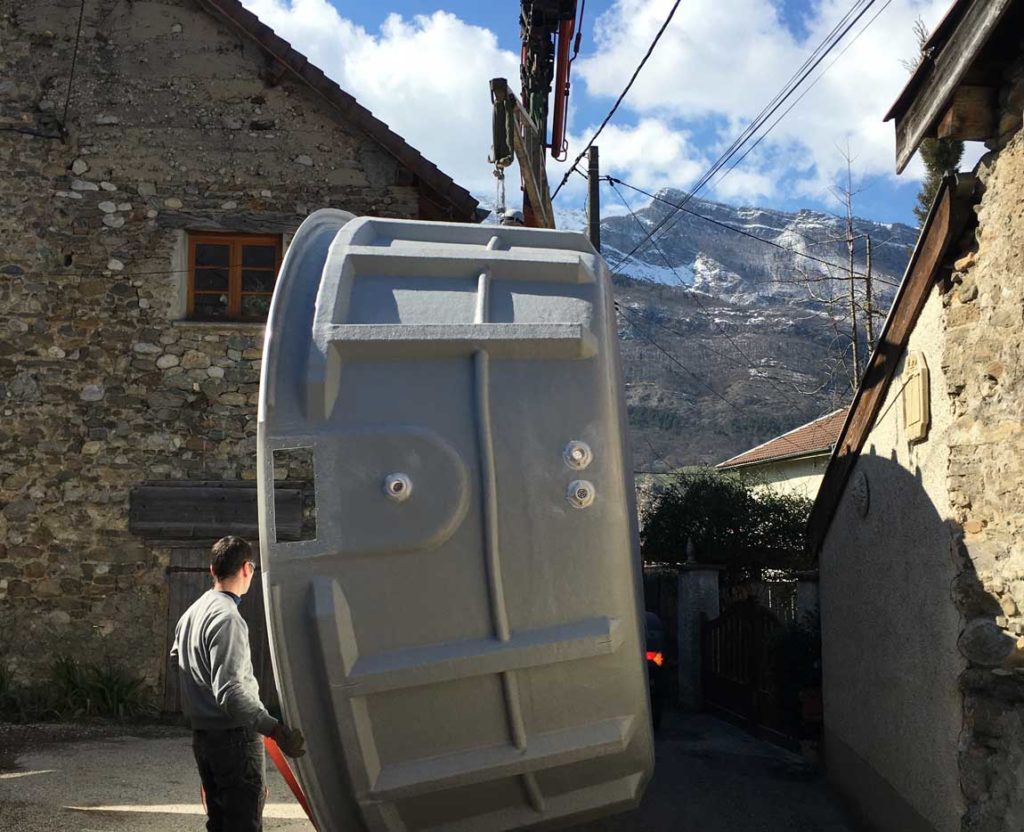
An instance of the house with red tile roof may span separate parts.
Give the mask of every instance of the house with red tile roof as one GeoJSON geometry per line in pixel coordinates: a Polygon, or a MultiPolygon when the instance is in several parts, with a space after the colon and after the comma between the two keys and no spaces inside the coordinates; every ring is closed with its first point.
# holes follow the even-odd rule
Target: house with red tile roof
{"type": "Polygon", "coordinates": [[[736,473],[779,492],[795,494],[813,499],[816,495],[836,441],[841,431],[847,415],[847,408],[841,408],[741,453],[717,465],[718,471],[736,473]]]}

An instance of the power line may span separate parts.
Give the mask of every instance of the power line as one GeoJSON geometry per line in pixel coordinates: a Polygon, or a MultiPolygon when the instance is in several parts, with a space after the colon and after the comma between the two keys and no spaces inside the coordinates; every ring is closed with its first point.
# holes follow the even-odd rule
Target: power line
{"type": "MultiPolygon", "coordinates": [[[[710,383],[706,382],[696,373],[684,364],[663,346],[657,340],[634,323],[632,328],[645,340],[659,351],[672,363],[694,378],[697,382],[728,406],[744,417],[748,415],[744,410],[716,390],[710,383]]],[[[776,438],[782,439],[799,451],[803,453],[806,449],[798,445],[784,434],[776,438]]],[[[616,310],[622,314],[626,314],[632,319],[633,311],[616,303],[616,310]]]]}
{"type": "Polygon", "coordinates": [[[31,128],[5,125],[0,127],[0,132],[8,132],[32,136],[34,137],[48,139],[55,139],[59,140],[63,137],[58,134],[48,133],[31,128]]]}
{"type": "Polygon", "coordinates": [[[596,140],[615,113],[636,80],[640,72],[648,60],[671,21],[682,0],[675,0],[665,20],[656,34],[646,53],[634,71],[629,81],[594,134],[575,159],[550,197],[553,201],[569,178],[572,172],[596,140]]]}
{"type": "Polygon", "coordinates": [[[757,139],[739,158],[735,160],[720,178],[716,184],[720,182],[734,170],[772,131],[803,99],[829,71],[846,53],[885,10],[891,4],[892,0],[887,0],[884,4],[833,60],[824,69],[761,135],[757,139]]]}
{"type": "MultiPolygon", "coordinates": [[[[752,365],[752,361],[733,340],[729,334],[721,327],[703,304],[698,295],[694,293],[692,297],[698,304],[705,315],[744,358],[747,362],[747,366],[752,365]]],[[[642,222],[616,187],[616,180],[608,176],[606,180],[637,224],[644,230],[642,222]]],[[[672,265],[664,251],[656,242],[652,241],[668,267],[672,271],[680,285],[687,289],[686,284],[679,274],[676,268],[672,265]]],[[[708,348],[712,353],[724,358],[722,354],[708,348]]],[[[676,335],[681,337],[680,333],[672,331],[676,335]]]]}
{"type": "Polygon", "coordinates": [[[582,37],[583,22],[585,17],[586,0],[582,0],[578,21],[576,27],[576,34],[574,40],[573,53],[570,59],[570,66],[575,60],[579,53],[582,37]]]}
{"type": "MultiPolygon", "coordinates": [[[[784,387],[768,374],[760,375],[762,371],[755,363],[753,359],[748,355],[717,320],[705,306],[697,293],[690,293],[706,317],[714,325],[730,344],[746,361],[746,368],[754,372],[756,378],[764,378],[769,384],[786,397],[790,404],[796,403],[790,397],[793,392],[801,395],[808,396],[797,389],[789,390],[784,387]]],[[[605,177],[609,184],[638,225],[643,229],[643,224],[616,186],[616,180],[612,177],[605,177]]],[[[667,265],[681,285],[685,288],[685,284],[678,272],[668,259],[662,248],[652,238],[652,243],[659,252],[667,265]]],[[[652,321],[656,326],[679,337],[683,337],[682,334],[670,329],[659,321],[652,321]]],[[[708,348],[712,353],[724,358],[721,354],[708,348]]]]}
{"type": "MultiPolygon", "coordinates": [[[[760,237],[746,230],[723,222],[699,213],[685,207],[685,202],[676,203],[617,178],[609,176],[605,178],[611,185],[620,184],[654,200],[664,203],[676,209],[712,224],[761,242],[785,252],[837,269],[846,270],[847,266],[820,258],[797,249],[788,247],[766,238],[760,237]]],[[[872,275],[872,279],[896,289],[900,284],[872,275]]],[[[616,265],[615,270],[633,255],[630,254],[616,265]]],[[[853,276],[864,278],[868,277],[864,273],[852,272],[853,276]]],[[[657,242],[652,236],[650,240],[651,244],[656,246],[657,242]]]]}
{"type": "Polygon", "coordinates": [[[66,131],[67,119],[67,115],[73,89],[73,83],[77,61],[84,16],[85,0],[81,0],[80,7],[80,12],[78,21],[69,76],[61,125],[62,130],[66,131]]]}
{"type": "Polygon", "coordinates": [[[853,5],[803,63],[775,97],[769,102],[712,167],[701,179],[687,197],[690,198],[707,184],[714,176],[761,128],[810,75],[876,0],[867,0],[863,9],[850,21],[859,5],[866,0],[856,0],[853,5]]]}
{"type": "MultiPolygon", "coordinates": [[[[694,197],[731,159],[775,113],[844,37],[869,8],[874,4],[875,0],[857,0],[852,7],[772,100],[698,181],[685,197],[683,205],[694,197]],[[865,3],[864,7],[857,12],[858,7],[865,3]],[[856,11],[856,16],[850,19],[856,11]]],[[[617,269],[674,217],[676,213],[670,213],[656,226],[624,257],[613,268],[617,269]]]]}

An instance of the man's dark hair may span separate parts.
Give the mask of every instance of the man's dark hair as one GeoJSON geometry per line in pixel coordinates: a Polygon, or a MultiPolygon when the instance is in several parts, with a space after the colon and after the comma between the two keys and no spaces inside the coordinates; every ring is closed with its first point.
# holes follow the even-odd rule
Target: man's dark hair
{"type": "Polygon", "coordinates": [[[245,562],[252,559],[252,550],[250,545],[244,538],[230,535],[222,538],[213,545],[211,552],[211,567],[216,578],[220,580],[228,579],[240,571],[245,562]]]}

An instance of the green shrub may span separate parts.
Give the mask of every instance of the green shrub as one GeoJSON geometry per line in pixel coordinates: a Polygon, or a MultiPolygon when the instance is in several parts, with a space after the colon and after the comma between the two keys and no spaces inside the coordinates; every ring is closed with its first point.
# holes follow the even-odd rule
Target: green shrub
{"type": "Polygon", "coordinates": [[[795,570],[811,568],[815,565],[805,552],[805,529],[812,501],[800,497],[763,490],[754,491],[754,484],[707,468],[681,472],[668,488],[659,493],[644,514],[641,537],[643,557],[646,562],[676,563],[685,560],[688,546],[692,543],[697,558],[706,562],[721,564],[734,572],[755,574],[764,569],[795,570]]]}
{"type": "Polygon", "coordinates": [[[110,663],[99,666],[89,666],[86,675],[86,683],[90,696],[90,702],[95,714],[118,719],[125,719],[145,715],[155,714],[155,709],[150,701],[147,691],[141,678],[130,676],[124,669],[110,663]]]}
{"type": "Polygon", "coordinates": [[[122,720],[156,715],[156,711],[144,682],[113,663],[96,664],[80,663],[71,657],[61,656],[53,661],[47,681],[35,684],[16,684],[8,668],[0,666],[0,719],[17,722],[38,721],[61,721],[88,718],[104,718],[122,720]]]}

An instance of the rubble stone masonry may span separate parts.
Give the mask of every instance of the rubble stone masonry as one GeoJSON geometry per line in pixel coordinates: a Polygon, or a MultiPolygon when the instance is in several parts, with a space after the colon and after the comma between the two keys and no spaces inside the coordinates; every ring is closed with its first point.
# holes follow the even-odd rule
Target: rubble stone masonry
{"type": "Polygon", "coordinates": [[[963,534],[960,552],[963,571],[952,591],[966,622],[959,646],[969,664],[961,678],[965,723],[960,752],[961,782],[968,808],[962,823],[966,832],[993,832],[1024,828],[1024,672],[1013,642],[1024,635],[1024,130],[1024,62],[1010,72],[1001,95],[1000,136],[978,170],[983,189],[974,239],[957,261],[951,290],[945,295],[946,335],[944,365],[953,411],[948,477],[951,506],[963,534]]]}
{"type": "MultiPolygon", "coordinates": [[[[0,0],[0,537],[0,660],[22,677],[38,676],[57,654],[122,661],[155,685],[163,664],[168,550],[149,545],[128,531],[129,491],[144,480],[253,480],[262,326],[185,323],[186,228],[289,233],[312,210],[330,205],[360,214],[416,217],[419,192],[395,161],[297,81],[263,78],[268,63],[260,50],[189,0],[92,0],[87,3],[70,99],[66,98],[79,9],[78,0],[0,0]]],[[[1020,369],[1006,353],[1006,380],[1020,369]]]]}

